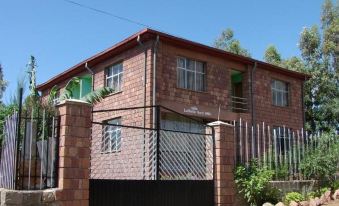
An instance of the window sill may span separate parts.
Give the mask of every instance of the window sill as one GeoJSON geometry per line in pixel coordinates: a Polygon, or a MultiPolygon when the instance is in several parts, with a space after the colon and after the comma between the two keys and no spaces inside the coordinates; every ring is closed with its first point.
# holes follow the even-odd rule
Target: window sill
{"type": "Polygon", "coordinates": [[[105,96],[106,97],[108,97],[116,95],[122,93],[123,91],[122,90],[120,91],[114,92],[105,96]]]}
{"type": "Polygon", "coordinates": [[[282,108],[286,108],[286,109],[290,108],[290,105],[285,106],[281,106],[272,104],[273,107],[282,108]]]}
{"type": "Polygon", "coordinates": [[[189,89],[187,89],[176,86],[175,89],[181,90],[189,92],[192,92],[204,94],[210,94],[206,91],[200,91],[189,89]]]}

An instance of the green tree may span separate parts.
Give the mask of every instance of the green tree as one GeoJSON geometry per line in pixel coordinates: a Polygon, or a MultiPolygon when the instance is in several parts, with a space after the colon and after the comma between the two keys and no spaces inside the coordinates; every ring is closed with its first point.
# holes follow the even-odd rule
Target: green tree
{"type": "Polygon", "coordinates": [[[321,20],[323,32],[323,40],[322,50],[324,57],[324,62],[326,66],[330,69],[332,69],[336,70],[338,76],[339,69],[337,68],[339,67],[338,62],[339,48],[338,44],[339,38],[338,40],[339,30],[339,2],[337,1],[335,7],[333,4],[331,0],[325,0],[325,1],[322,8],[322,13],[321,20]]]}
{"type": "Polygon", "coordinates": [[[339,101],[339,83],[337,69],[336,56],[339,52],[335,50],[338,43],[335,37],[339,35],[338,16],[339,18],[338,1],[335,7],[330,0],[325,0],[322,11],[321,20],[322,37],[317,26],[313,26],[310,28],[304,28],[301,34],[299,45],[305,66],[305,71],[311,75],[311,79],[305,83],[305,100],[307,125],[310,130],[328,130],[339,126],[339,115],[338,111],[339,101]]]}
{"type": "Polygon", "coordinates": [[[4,80],[3,69],[1,63],[0,65],[0,105],[2,102],[2,98],[4,93],[7,86],[7,81],[4,80]]]}
{"type": "Polygon", "coordinates": [[[214,43],[214,47],[233,53],[244,56],[249,57],[251,56],[249,52],[244,48],[241,46],[240,41],[234,38],[234,32],[229,28],[225,29],[227,30],[222,31],[221,35],[216,39],[214,43]]]}
{"type": "Polygon", "coordinates": [[[264,56],[264,60],[269,63],[276,65],[280,65],[282,61],[281,56],[281,55],[278,51],[276,47],[273,45],[269,45],[265,52],[264,56]]]}
{"type": "Polygon", "coordinates": [[[281,60],[279,53],[273,45],[266,50],[264,59],[268,62],[279,65],[288,69],[306,73],[312,77],[304,83],[304,89],[305,116],[306,120],[306,129],[313,131],[320,130],[328,131],[339,126],[339,77],[337,57],[339,53],[338,41],[339,31],[339,9],[338,0],[335,7],[330,0],[325,0],[323,7],[321,18],[321,30],[315,25],[309,28],[303,28],[298,45],[301,52],[301,58],[294,56],[285,60],[281,60]]]}

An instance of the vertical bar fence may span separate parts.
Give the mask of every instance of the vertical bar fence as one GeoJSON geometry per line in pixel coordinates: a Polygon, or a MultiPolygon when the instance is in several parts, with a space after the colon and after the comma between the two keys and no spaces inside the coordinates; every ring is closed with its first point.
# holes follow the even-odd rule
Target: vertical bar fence
{"type": "MultiPolygon", "coordinates": [[[[251,160],[255,159],[260,167],[267,167],[267,168],[275,171],[274,180],[307,180],[301,169],[301,163],[310,151],[311,152],[317,148],[322,140],[322,133],[318,132],[312,134],[302,128],[298,130],[294,130],[283,125],[281,126],[270,126],[264,122],[254,125],[249,125],[247,122],[240,119],[239,121],[235,122],[236,161],[237,164],[249,165],[251,160]]],[[[338,144],[339,138],[337,134],[334,140],[329,140],[326,144],[330,145],[335,140],[338,144]]]]}
{"type": "Polygon", "coordinates": [[[0,163],[0,187],[9,189],[24,190],[34,190],[57,187],[58,156],[59,128],[59,118],[54,115],[53,112],[48,112],[44,109],[26,108],[24,112],[22,111],[20,103],[19,107],[19,111],[14,113],[6,118],[5,119],[3,131],[3,139],[0,163]]]}

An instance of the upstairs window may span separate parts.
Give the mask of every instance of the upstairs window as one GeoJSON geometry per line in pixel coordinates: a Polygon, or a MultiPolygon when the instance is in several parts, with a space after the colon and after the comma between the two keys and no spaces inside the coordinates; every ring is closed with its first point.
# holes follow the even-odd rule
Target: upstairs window
{"type": "Polygon", "coordinates": [[[288,100],[289,94],[289,92],[288,83],[281,81],[277,80],[273,80],[272,83],[271,87],[272,91],[272,101],[273,105],[277,106],[281,106],[285,107],[288,106],[289,98],[288,100]]]}
{"type": "Polygon", "coordinates": [[[182,57],[177,58],[177,83],[178,87],[186,89],[188,89],[196,91],[205,91],[205,64],[202,62],[182,57]]]}
{"type": "Polygon", "coordinates": [[[105,153],[109,153],[116,152],[120,151],[121,147],[121,127],[117,125],[121,125],[121,118],[117,118],[115,119],[110,120],[103,122],[105,123],[107,123],[103,125],[102,148],[102,152],[105,153]]]}
{"type": "Polygon", "coordinates": [[[105,80],[105,84],[108,88],[109,87],[113,88],[114,92],[118,92],[122,90],[122,84],[123,72],[123,68],[122,61],[121,63],[115,64],[111,66],[106,68],[105,80]]]}

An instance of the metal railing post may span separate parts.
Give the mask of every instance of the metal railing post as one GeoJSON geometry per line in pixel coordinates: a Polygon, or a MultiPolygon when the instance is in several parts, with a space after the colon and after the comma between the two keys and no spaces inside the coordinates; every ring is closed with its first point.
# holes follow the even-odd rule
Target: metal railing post
{"type": "Polygon", "coordinates": [[[22,108],[23,92],[23,88],[20,88],[19,91],[19,97],[18,114],[17,124],[16,133],[17,131],[16,136],[17,142],[16,147],[16,151],[15,160],[16,162],[14,186],[15,189],[19,189],[18,188],[19,173],[18,168],[19,170],[19,156],[20,138],[20,134],[21,116],[22,108]]]}
{"type": "Polygon", "coordinates": [[[156,107],[156,127],[157,139],[157,143],[156,148],[157,146],[156,153],[157,160],[156,163],[156,179],[159,180],[160,180],[160,153],[161,155],[160,148],[160,107],[158,104],[156,107]]]}

